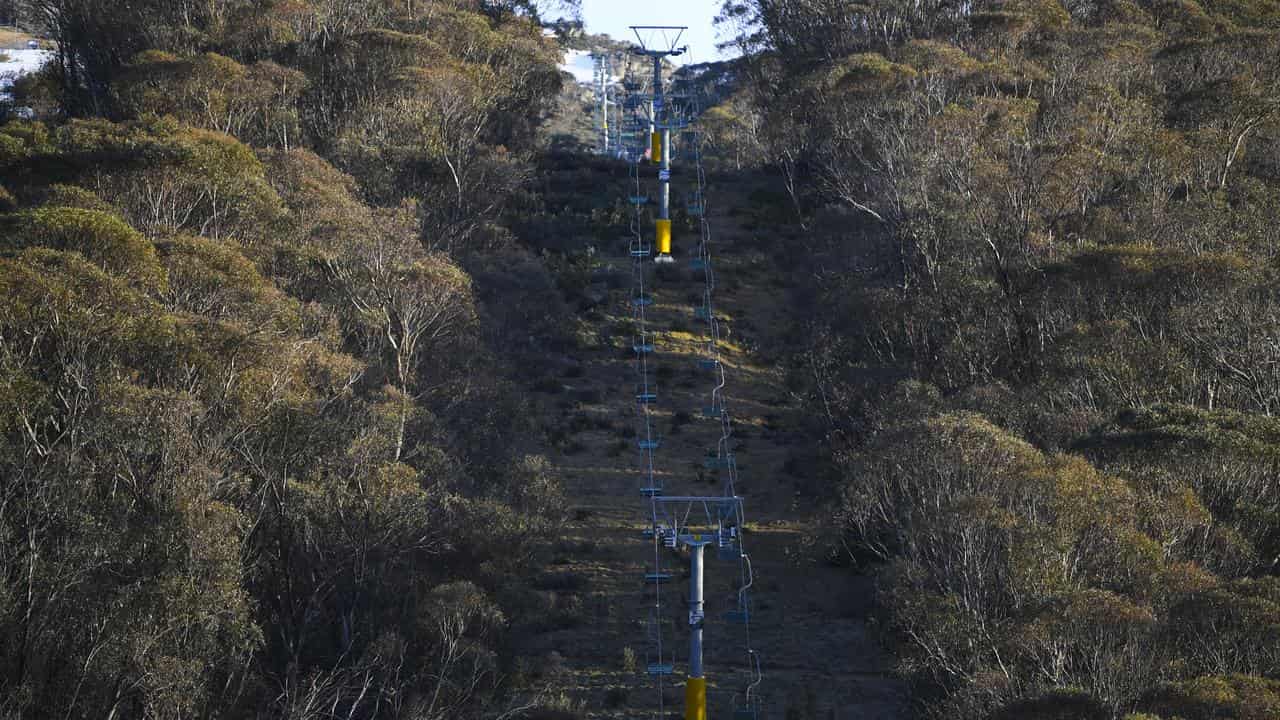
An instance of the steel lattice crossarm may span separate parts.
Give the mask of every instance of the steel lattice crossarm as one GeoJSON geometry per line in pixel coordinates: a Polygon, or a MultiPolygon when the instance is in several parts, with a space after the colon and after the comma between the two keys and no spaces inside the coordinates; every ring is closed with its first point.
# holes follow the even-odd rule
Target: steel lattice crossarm
{"type": "Polygon", "coordinates": [[[661,57],[681,55],[688,51],[688,46],[679,47],[679,42],[688,26],[653,26],[637,25],[629,27],[636,36],[639,47],[632,50],[635,54],[661,57]]]}
{"type": "Polygon", "coordinates": [[[732,537],[737,538],[737,528],[741,527],[743,515],[742,497],[733,496],[664,496],[653,497],[655,521],[662,523],[664,533],[672,533],[684,536],[701,527],[705,532],[726,533],[732,528],[732,537]]]}

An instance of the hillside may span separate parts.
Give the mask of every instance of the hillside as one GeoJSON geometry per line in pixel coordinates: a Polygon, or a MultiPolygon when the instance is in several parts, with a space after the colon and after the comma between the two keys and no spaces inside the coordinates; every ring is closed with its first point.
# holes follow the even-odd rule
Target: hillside
{"type": "MultiPolygon", "coordinates": [[[[702,629],[710,717],[740,720],[1258,720],[1280,716],[1280,306],[1275,219],[1280,208],[1280,6],[1269,0],[995,0],[976,4],[749,0],[722,3],[720,25],[742,52],[734,62],[666,67],[667,109],[694,124],[672,138],[673,263],[661,266],[629,243],[658,241],[654,152],[595,154],[599,129],[581,53],[629,46],[554,17],[579,3],[529,0],[216,0],[211,2],[42,0],[0,4],[24,29],[2,34],[0,121],[0,720],[225,718],[300,720],[669,720],[700,685],[685,650],[702,629]],[[705,619],[689,603],[689,535],[667,548],[651,537],[655,501],[641,491],[649,451],[665,497],[707,497],[731,487],[745,514],[722,525],[742,539],[708,551],[705,619]],[[725,370],[724,406],[707,411],[712,369],[725,370]],[[742,714],[744,689],[759,679],[760,715],[742,714]],[[712,272],[692,264],[703,232],[712,272]],[[655,556],[672,575],[646,583],[655,556]]],[[[651,106],[648,69],[635,64],[613,87],[614,112],[651,106]]]]}

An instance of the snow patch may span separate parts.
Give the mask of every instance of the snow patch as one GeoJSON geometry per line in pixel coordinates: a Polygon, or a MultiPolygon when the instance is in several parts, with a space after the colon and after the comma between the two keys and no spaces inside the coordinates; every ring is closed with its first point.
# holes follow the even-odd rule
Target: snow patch
{"type": "Polygon", "coordinates": [[[591,85],[594,81],[594,62],[589,51],[571,50],[565,52],[564,61],[560,66],[561,70],[572,75],[578,83],[591,85]]]}
{"type": "MultiPolygon", "coordinates": [[[[561,70],[572,75],[579,84],[594,85],[594,61],[590,51],[570,50],[565,52],[564,60],[559,66],[561,70]]],[[[612,64],[612,72],[609,80],[610,84],[622,81],[622,76],[618,74],[617,61],[612,64]]]]}
{"type": "Polygon", "coordinates": [[[7,100],[11,98],[8,92],[15,80],[27,74],[35,72],[53,57],[53,51],[44,49],[18,49],[0,51],[9,60],[0,62],[0,100],[7,100]]]}

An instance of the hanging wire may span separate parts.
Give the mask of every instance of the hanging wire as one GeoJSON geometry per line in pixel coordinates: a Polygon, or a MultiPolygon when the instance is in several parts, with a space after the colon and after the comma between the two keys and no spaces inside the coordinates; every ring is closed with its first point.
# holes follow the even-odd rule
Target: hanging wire
{"type": "MultiPolygon", "coordinates": [[[[702,360],[713,370],[715,379],[711,394],[710,414],[717,415],[720,422],[721,435],[716,448],[715,465],[725,470],[724,493],[726,497],[736,497],[739,474],[736,459],[732,418],[725,395],[728,377],[721,353],[721,328],[715,309],[716,278],[712,254],[713,237],[707,203],[707,175],[702,152],[704,140],[697,122],[690,124],[691,150],[695,166],[697,183],[692,205],[699,220],[700,241],[693,267],[702,269],[704,281],[703,304],[696,314],[705,319],[707,356],[702,360]]],[[[754,579],[750,556],[746,549],[744,533],[745,521],[741,503],[736,506],[737,538],[739,561],[740,584],[737,594],[738,611],[743,625],[743,636],[748,668],[753,678],[744,692],[744,709],[758,715],[760,707],[759,689],[763,681],[763,671],[759,654],[752,642],[750,629],[751,613],[750,594],[754,579]]],[[[700,110],[693,88],[688,88],[688,107],[691,118],[700,117],[700,110]]]]}

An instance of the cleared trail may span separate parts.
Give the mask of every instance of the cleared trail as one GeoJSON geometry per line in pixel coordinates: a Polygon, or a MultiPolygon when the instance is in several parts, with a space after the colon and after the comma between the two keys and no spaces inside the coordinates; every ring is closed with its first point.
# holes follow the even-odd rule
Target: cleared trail
{"type": "MultiPolygon", "coordinates": [[[[785,286],[758,241],[740,226],[735,208],[744,204],[745,188],[712,186],[706,210],[716,232],[717,313],[729,331],[720,349],[729,377],[726,397],[735,419],[739,486],[748,511],[746,542],[755,570],[751,643],[760,650],[765,672],[765,718],[905,718],[901,683],[889,676],[891,663],[867,625],[873,590],[869,580],[820,561],[814,548],[817,509],[796,490],[806,479],[789,474],[796,451],[811,451],[813,440],[796,431],[801,414],[814,410],[799,406],[785,387],[783,373],[746,348],[744,334],[766,345],[795,320],[787,313],[785,286]]],[[[641,535],[645,526],[634,439],[633,361],[627,286],[610,292],[601,344],[578,355],[584,372],[567,384],[577,397],[599,398],[577,408],[594,421],[574,437],[575,453],[553,457],[574,515],[558,545],[559,570],[581,585],[573,590],[583,604],[583,623],[540,633],[525,650],[528,656],[555,651],[565,660],[564,689],[589,718],[655,717],[657,706],[655,680],[645,674],[646,624],[653,590],[642,582],[651,545],[641,535]],[[627,647],[634,651],[635,666],[627,667],[627,647]]],[[[720,480],[702,464],[719,437],[719,423],[699,417],[709,398],[708,374],[697,366],[699,327],[692,308],[701,292],[700,274],[689,271],[686,254],[674,268],[651,277],[650,329],[654,331],[659,398],[653,413],[662,442],[656,468],[669,495],[716,494],[720,480]]],[[[736,563],[719,562],[712,556],[707,565],[706,661],[710,718],[730,717],[734,699],[750,680],[738,627],[721,620],[737,589],[736,563]]],[[[677,576],[663,587],[663,606],[677,661],[677,675],[664,680],[667,716],[679,718],[683,684],[683,652],[687,645],[687,555],[672,551],[665,563],[677,576]]],[[[630,263],[622,227],[616,240],[602,242],[603,262],[624,274],[630,263]]]]}

